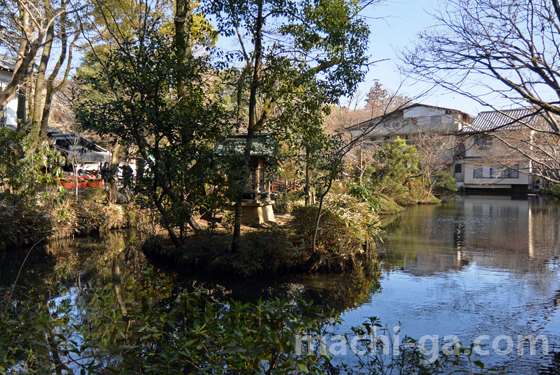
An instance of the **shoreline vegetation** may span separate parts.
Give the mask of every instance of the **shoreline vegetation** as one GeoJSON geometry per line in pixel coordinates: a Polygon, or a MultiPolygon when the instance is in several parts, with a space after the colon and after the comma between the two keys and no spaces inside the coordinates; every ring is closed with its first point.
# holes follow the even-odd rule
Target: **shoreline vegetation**
{"type": "MultiPolygon", "coordinates": [[[[30,174],[26,185],[17,189],[13,179],[9,191],[2,196],[0,218],[2,251],[11,246],[5,244],[31,245],[44,238],[59,238],[100,234],[111,246],[111,250],[100,250],[96,258],[78,259],[83,255],[72,251],[53,254],[59,274],[55,279],[37,284],[36,289],[27,291],[17,288],[17,280],[9,293],[0,293],[0,323],[5,334],[0,344],[4,356],[0,355],[0,367],[11,369],[20,364],[22,358],[34,358],[29,368],[54,369],[60,373],[74,364],[89,372],[109,370],[134,374],[149,371],[175,373],[233,370],[267,373],[267,361],[274,361],[275,368],[294,372],[337,373],[329,359],[316,353],[297,355],[290,339],[303,332],[318,335],[338,321],[338,316],[291,292],[285,300],[275,295],[253,304],[235,301],[203,288],[182,289],[176,278],[166,276],[155,267],[197,277],[202,273],[212,279],[244,280],[276,277],[301,273],[333,273],[352,280],[350,289],[329,291],[321,302],[329,309],[337,303],[344,310],[363,302],[378,285],[381,268],[373,250],[382,232],[381,217],[402,210],[402,205],[438,202],[417,180],[402,175],[390,181],[381,179],[375,184],[361,186],[351,182],[335,182],[330,193],[321,195],[320,225],[316,228],[319,204],[305,204],[304,194],[296,191],[287,193],[275,203],[278,212],[284,212],[275,224],[263,226],[244,226],[235,251],[231,251],[232,213],[217,205],[211,214],[194,218],[202,225],[198,230],[174,227],[184,245],[179,247],[171,240],[160,210],[154,209],[138,185],[130,203],[112,202],[109,193],[101,188],[86,189],[78,196],[56,186],[56,180],[44,165],[37,168],[37,175],[49,180],[39,180],[30,174]],[[139,234],[134,247],[111,239],[111,229],[136,228],[139,234]],[[52,294],[62,302],[58,305],[43,297],[52,294]],[[74,283],[81,289],[77,296],[67,287],[74,283]],[[72,341],[77,334],[85,343],[77,347],[72,341]],[[83,306],[85,310],[76,317],[73,308],[83,306]],[[137,355],[149,351],[155,354],[149,357],[137,355]],[[48,335],[37,335],[37,326],[48,335]],[[21,337],[14,348],[11,343],[17,337],[21,337]],[[178,368],[176,363],[185,363],[187,367],[178,368]],[[404,176],[408,183],[396,182],[404,176]],[[382,184],[384,192],[375,189],[382,184]]],[[[437,373],[439,366],[423,365],[421,351],[414,349],[405,360],[408,367],[437,373]]],[[[385,367],[383,363],[371,358],[373,366],[385,367]]],[[[184,212],[173,212],[178,219],[184,212]]]]}
{"type": "MultiPolygon", "coordinates": [[[[212,221],[198,220],[202,225],[202,231],[188,235],[183,248],[177,249],[170,241],[164,229],[158,225],[153,213],[133,202],[125,203],[114,203],[109,201],[107,194],[102,188],[88,188],[79,197],[63,192],[63,198],[46,199],[46,193],[34,204],[19,202],[9,203],[7,199],[2,200],[0,251],[25,247],[42,239],[49,240],[100,235],[114,229],[133,228],[139,230],[143,238],[143,251],[153,262],[182,273],[195,273],[244,278],[312,272],[350,272],[361,258],[374,259],[376,243],[382,232],[382,220],[405,209],[391,197],[382,193],[377,198],[378,202],[373,207],[367,201],[348,194],[348,188],[341,184],[338,190],[326,199],[317,245],[317,252],[314,257],[310,246],[314,228],[312,224],[317,211],[317,206],[306,206],[299,192],[290,192],[277,200],[274,207],[278,217],[277,224],[257,226],[243,226],[239,250],[236,254],[230,251],[230,213],[226,211],[212,221]]],[[[440,200],[431,195],[422,201],[414,201],[414,204],[437,204],[440,200]]]]}
{"type": "MultiPolygon", "coordinates": [[[[227,207],[231,200],[220,196],[219,189],[210,190],[205,184],[193,189],[203,203],[198,208],[174,195],[180,206],[175,206],[168,202],[165,207],[144,190],[152,179],[149,175],[139,178],[130,199],[118,199],[119,195],[101,188],[86,188],[78,196],[57,185],[57,169],[52,165],[60,165],[60,155],[46,145],[27,158],[3,163],[8,178],[1,201],[0,224],[0,250],[34,244],[41,240],[103,234],[111,229],[134,228],[140,232],[144,241],[143,250],[151,260],[182,273],[198,273],[244,279],[311,272],[340,273],[353,270],[360,259],[376,257],[374,250],[383,230],[381,218],[401,212],[407,206],[419,204],[436,204],[441,201],[432,194],[442,187],[444,191],[454,193],[455,181],[451,178],[442,179],[439,185],[419,174],[419,159],[415,148],[400,140],[383,145],[379,155],[379,163],[370,165],[361,175],[339,180],[330,179],[329,188],[325,190],[325,185],[308,186],[298,191],[287,191],[275,198],[274,211],[284,216],[277,223],[253,226],[241,226],[239,235],[231,242],[232,234],[237,219],[227,207]]],[[[14,134],[2,133],[6,142],[13,138],[14,134]]]]}

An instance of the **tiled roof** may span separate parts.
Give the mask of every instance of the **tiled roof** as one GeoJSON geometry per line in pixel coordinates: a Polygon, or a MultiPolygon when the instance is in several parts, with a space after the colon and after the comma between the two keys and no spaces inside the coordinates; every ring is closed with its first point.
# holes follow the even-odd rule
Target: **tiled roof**
{"type": "Polygon", "coordinates": [[[483,132],[501,129],[510,129],[508,130],[518,129],[524,126],[528,126],[536,128],[542,127],[544,123],[543,119],[536,113],[534,109],[528,108],[522,108],[518,109],[481,112],[472,124],[466,125],[463,129],[464,132],[483,132]]]}

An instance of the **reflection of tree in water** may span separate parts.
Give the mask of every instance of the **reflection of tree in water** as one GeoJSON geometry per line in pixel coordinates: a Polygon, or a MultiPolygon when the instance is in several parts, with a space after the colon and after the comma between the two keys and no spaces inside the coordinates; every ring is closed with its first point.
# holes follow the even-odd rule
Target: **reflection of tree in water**
{"type": "Polygon", "coordinates": [[[379,275],[377,264],[374,259],[361,261],[352,272],[341,274],[295,276],[273,282],[259,282],[251,281],[228,287],[232,290],[232,298],[240,301],[255,302],[259,299],[272,299],[277,298],[289,300],[300,296],[306,301],[313,301],[317,305],[329,310],[333,309],[340,312],[357,307],[369,301],[371,297],[379,288],[379,275]]]}
{"type": "Polygon", "coordinates": [[[383,270],[389,272],[393,269],[400,269],[406,267],[408,263],[422,263],[422,267],[430,263],[439,264],[447,264],[449,256],[453,256],[453,251],[462,249],[465,243],[465,220],[460,206],[455,202],[448,202],[441,205],[428,205],[411,207],[399,215],[394,215],[384,221],[384,243],[380,244],[378,248],[379,259],[383,261],[383,270]],[[440,252],[441,246],[450,248],[450,252],[440,252]]]}
{"type": "MultiPolygon", "coordinates": [[[[375,260],[363,260],[353,272],[342,275],[323,275],[299,277],[279,282],[258,285],[254,280],[247,283],[253,286],[253,296],[240,292],[247,284],[228,285],[197,279],[178,282],[175,275],[162,272],[148,272],[149,264],[140,249],[138,238],[134,232],[111,232],[100,238],[61,240],[51,242],[39,250],[26,266],[27,273],[23,273],[27,287],[36,290],[36,295],[46,300],[64,295],[70,286],[80,286],[76,302],[82,332],[94,340],[107,344],[119,339],[119,330],[125,332],[130,328],[126,316],[144,306],[147,301],[157,304],[162,311],[173,308],[175,300],[183,290],[189,291],[205,289],[214,300],[227,302],[231,298],[253,302],[260,298],[264,300],[278,298],[291,300],[298,296],[307,301],[313,300],[315,304],[341,312],[367,302],[378,288],[378,271],[375,260]],[[125,316],[117,322],[110,320],[119,315],[125,316]]],[[[0,254],[9,260],[16,271],[25,253],[20,254],[0,254]]],[[[4,272],[0,272],[4,285],[14,281],[4,272]]]]}
{"type": "Polygon", "coordinates": [[[306,288],[303,294],[304,300],[313,300],[315,304],[340,312],[356,308],[370,301],[373,294],[378,291],[380,287],[379,280],[379,271],[373,260],[365,261],[352,272],[347,274],[321,278],[314,288],[306,288]]]}
{"type": "MultiPolygon", "coordinates": [[[[48,254],[43,247],[36,246],[29,255],[23,267],[17,284],[26,288],[29,292],[36,291],[41,294],[44,293],[44,290],[53,285],[54,281],[51,277],[53,270],[56,265],[56,259],[48,254]]],[[[16,279],[19,270],[27,254],[28,249],[23,249],[15,251],[0,252],[0,287],[11,288],[16,279]]]]}
{"type": "MultiPolygon", "coordinates": [[[[24,249],[7,253],[0,253],[0,307],[9,297],[14,310],[7,313],[21,317],[22,329],[32,328],[37,320],[45,324],[45,331],[26,343],[25,349],[32,353],[36,353],[37,363],[29,364],[32,368],[57,364],[57,372],[64,367],[58,353],[67,349],[64,344],[57,346],[53,334],[68,337],[102,337],[107,331],[114,335],[115,324],[101,321],[103,317],[114,316],[115,306],[125,306],[125,301],[121,298],[119,302],[117,283],[121,285],[120,296],[128,299],[127,290],[118,280],[120,273],[115,265],[124,264],[129,271],[139,273],[142,261],[136,249],[129,245],[134,239],[133,234],[111,233],[102,238],[67,239],[48,242],[41,247],[34,248],[24,264],[23,262],[28,252],[24,249]],[[56,321],[57,313],[49,314],[57,305],[65,311],[66,317],[72,317],[72,323],[61,327],[56,321]],[[10,292],[22,263],[23,268],[13,296],[10,292]],[[103,298],[94,298],[105,291],[103,298]],[[8,292],[3,296],[2,287],[8,292]],[[90,317],[99,317],[98,322],[90,317]]],[[[135,286],[131,285],[129,290],[135,290],[135,286]]],[[[133,278],[126,278],[127,282],[133,278]]]]}
{"type": "MultiPolygon", "coordinates": [[[[26,249],[8,252],[0,252],[0,287],[11,288],[17,276],[19,269],[23,265],[17,286],[25,288],[27,294],[31,294],[41,299],[45,298],[50,299],[65,294],[70,286],[84,287],[88,291],[100,286],[112,288],[115,292],[114,280],[119,280],[122,268],[127,275],[132,274],[140,276],[146,265],[146,261],[136,245],[139,241],[134,231],[126,232],[109,232],[105,236],[98,238],[61,239],[47,242],[42,246],[34,248],[24,264],[23,262],[27,254],[26,249]]],[[[135,290],[136,285],[124,285],[123,289],[135,290]]],[[[135,284],[134,278],[126,277],[126,283],[135,284]]]]}
{"type": "Polygon", "coordinates": [[[383,244],[379,244],[378,249],[379,258],[382,262],[382,266],[383,270],[390,272],[392,268],[398,268],[406,266],[407,261],[415,261],[417,257],[418,241],[418,226],[416,222],[407,219],[402,215],[393,215],[390,220],[386,220],[384,227],[386,233],[383,244]],[[390,236],[390,241],[386,238],[390,236]]]}

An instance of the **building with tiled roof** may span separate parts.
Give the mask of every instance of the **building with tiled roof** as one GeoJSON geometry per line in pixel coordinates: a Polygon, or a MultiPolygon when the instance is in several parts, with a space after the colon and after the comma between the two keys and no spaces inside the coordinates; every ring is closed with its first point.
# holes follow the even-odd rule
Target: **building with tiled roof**
{"type": "Polygon", "coordinates": [[[541,117],[536,115],[535,110],[528,108],[520,108],[516,109],[497,111],[488,111],[479,113],[474,122],[466,126],[462,132],[477,133],[500,130],[512,130],[524,128],[529,128],[542,129],[546,124],[541,117]]]}
{"type": "Polygon", "coordinates": [[[345,129],[355,136],[359,135],[364,131],[368,132],[368,138],[388,137],[390,140],[398,136],[404,138],[409,135],[413,138],[415,134],[430,132],[456,132],[461,130],[463,126],[473,121],[472,117],[468,114],[459,110],[415,103],[404,107],[390,113],[370,119],[349,127],[345,129]]]}
{"type": "Polygon", "coordinates": [[[544,182],[542,178],[534,177],[533,163],[528,156],[541,146],[536,147],[539,137],[535,134],[545,134],[550,127],[543,117],[533,108],[519,108],[509,110],[481,112],[472,123],[464,127],[462,131],[462,142],[459,147],[455,172],[459,185],[472,192],[491,190],[495,192],[517,192],[524,193],[542,190],[544,182]]]}
{"type": "Polygon", "coordinates": [[[362,147],[372,147],[383,142],[395,140],[397,137],[406,140],[407,144],[415,144],[419,153],[430,154],[431,161],[437,159],[436,163],[439,169],[444,170],[454,176],[454,152],[457,141],[457,137],[464,127],[471,123],[473,119],[468,113],[459,110],[415,103],[386,114],[371,119],[346,128],[349,133],[355,138],[365,133],[364,139],[361,143],[362,147]]]}

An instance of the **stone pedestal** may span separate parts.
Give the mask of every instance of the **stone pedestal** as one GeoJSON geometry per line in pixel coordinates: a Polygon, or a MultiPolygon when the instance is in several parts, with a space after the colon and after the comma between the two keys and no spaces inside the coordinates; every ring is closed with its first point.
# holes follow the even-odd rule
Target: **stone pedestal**
{"type": "Polygon", "coordinates": [[[243,217],[242,215],[241,223],[246,225],[257,224],[264,224],[272,222],[276,222],[273,210],[273,201],[265,201],[263,202],[243,202],[242,205],[243,217]]]}

